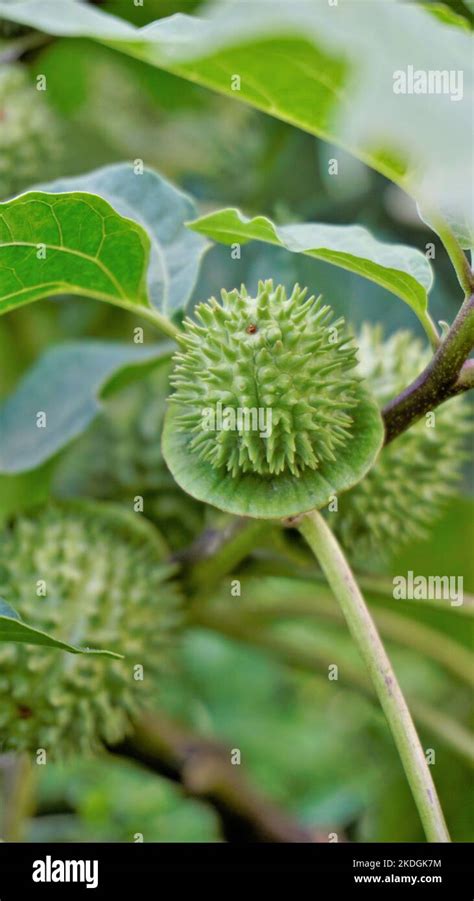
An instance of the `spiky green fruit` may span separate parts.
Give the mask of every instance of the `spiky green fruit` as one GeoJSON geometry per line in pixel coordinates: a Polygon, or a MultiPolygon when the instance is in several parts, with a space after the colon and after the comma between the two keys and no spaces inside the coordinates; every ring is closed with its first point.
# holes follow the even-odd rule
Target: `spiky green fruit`
{"type": "MultiPolygon", "coordinates": [[[[380,557],[404,543],[426,537],[433,522],[440,513],[444,503],[452,494],[458,480],[463,460],[462,444],[468,428],[468,413],[465,398],[459,397],[449,401],[418,422],[385,448],[367,477],[339,500],[339,509],[335,520],[331,519],[345,549],[366,563],[376,554],[380,557]]],[[[359,373],[366,379],[381,407],[405,388],[426,366],[431,356],[430,351],[408,331],[398,331],[384,342],[381,328],[365,325],[358,339],[360,354],[359,373]]]]}
{"type": "Polygon", "coordinates": [[[239,291],[222,292],[222,305],[214,298],[196,307],[196,320],[185,319],[180,351],[175,356],[176,367],[171,382],[175,389],[164,425],[163,456],[179,484],[191,494],[225,510],[260,517],[291,516],[322,504],[336,483],[345,488],[357,481],[370,465],[381,444],[381,425],[375,408],[364,395],[353,371],[356,364],[356,350],[347,334],[342,319],[333,321],[331,309],[296,286],[288,299],[284,288],[269,281],[259,283],[257,297],[250,297],[243,285],[239,291]]]}
{"type": "Polygon", "coordinates": [[[307,290],[296,285],[288,300],[284,287],[260,282],[257,298],[249,298],[244,286],[238,291],[222,292],[222,306],[214,299],[196,308],[197,323],[189,319],[185,321],[184,350],[175,356],[176,367],[170,383],[176,388],[174,400],[185,408],[178,421],[194,435],[189,447],[203,460],[209,461],[214,468],[224,468],[234,476],[248,471],[270,476],[286,472],[298,477],[306,468],[317,469],[325,460],[334,460],[337,449],[350,440],[352,419],[350,412],[357,402],[352,370],[356,364],[356,352],[342,328],[343,319],[332,323],[332,310],[313,297],[305,300],[307,290]],[[231,412],[243,409],[271,412],[271,433],[262,437],[266,424],[258,428],[218,429],[218,406],[231,412]],[[211,427],[202,429],[207,410],[211,427]]]}
{"type": "Polygon", "coordinates": [[[10,643],[0,644],[0,731],[6,748],[31,751],[41,747],[54,756],[97,748],[102,741],[113,742],[122,739],[129,729],[131,716],[156,694],[156,678],[169,659],[169,646],[176,637],[180,622],[180,595],[167,580],[174,569],[163,562],[164,548],[157,532],[137,515],[116,506],[90,503],[46,507],[37,512],[19,516],[3,533],[0,540],[0,595],[30,624],[49,632],[59,639],[89,647],[106,647],[125,655],[123,660],[96,658],[92,655],[71,655],[36,646],[10,643]]]}
{"type": "Polygon", "coordinates": [[[43,92],[36,90],[29,80],[27,72],[20,64],[0,66],[0,198],[6,198],[26,188],[31,182],[47,175],[54,168],[53,163],[58,160],[60,153],[60,140],[57,122],[46,101],[43,92]]]}

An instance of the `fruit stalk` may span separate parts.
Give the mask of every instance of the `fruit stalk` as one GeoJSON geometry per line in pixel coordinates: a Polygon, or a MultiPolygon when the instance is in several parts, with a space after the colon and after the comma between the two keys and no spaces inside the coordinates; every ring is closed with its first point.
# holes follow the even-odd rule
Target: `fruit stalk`
{"type": "Polygon", "coordinates": [[[436,790],[415,726],[389,659],[358,585],[337,541],[318,510],[304,515],[298,526],[299,530],[315,554],[331,588],[340,605],[354,640],[366,664],[390,728],[427,837],[428,842],[449,842],[450,838],[436,790]]]}

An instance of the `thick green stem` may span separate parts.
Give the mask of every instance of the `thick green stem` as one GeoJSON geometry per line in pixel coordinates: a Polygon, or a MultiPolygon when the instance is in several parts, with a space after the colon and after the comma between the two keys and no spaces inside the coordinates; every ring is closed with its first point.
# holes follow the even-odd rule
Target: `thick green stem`
{"type": "Polygon", "coordinates": [[[349,566],[335,538],[319,512],[313,511],[304,515],[298,527],[301,533],[315,554],[342,609],[351,633],[366,664],[395,741],[428,841],[433,842],[449,842],[450,840],[443,814],[429,768],[410,713],[390,662],[367,607],[349,566]]]}

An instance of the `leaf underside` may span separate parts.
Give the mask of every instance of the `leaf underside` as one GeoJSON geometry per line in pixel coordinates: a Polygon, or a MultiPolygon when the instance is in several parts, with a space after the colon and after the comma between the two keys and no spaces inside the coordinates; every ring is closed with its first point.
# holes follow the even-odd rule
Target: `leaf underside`
{"type": "Polygon", "coordinates": [[[429,209],[445,210],[457,234],[457,221],[472,237],[472,205],[467,187],[471,178],[472,38],[468,32],[433,16],[420,6],[389,0],[375,4],[369,0],[330,6],[326,0],[252,0],[243,13],[242,0],[222,0],[203,12],[204,18],[177,14],[140,28],[77,0],[0,0],[0,14],[54,35],[93,38],[120,51],[253,106],[345,149],[411,192],[429,216],[429,209]],[[429,90],[427,86],[415,91],[407,74],[410,68],[426,73],[444,71],[464,74],[462,90],[429,90]],[[456,146],[456,165],[448,164],[456,146]]]}
{"type": "Polygon", "coordinates": [[[100,411],[100,398],[104,389],[120,374],[122,379],[149,366],[155,366],[169,358],[174,348],[169,342],[149,346],[89,340],[62,344],[47,351],[26,374],[16,389],[0,408],[0,473],[13,474],[33,469],[50,458],[86,429],[100,411]],[[38,413],[45,414],[45,427],[38,427],[38,413]]]}
{"type": "Polygon", "coordinates": [[[202,258],[210,244],[202,237],[189,232],[184,223],[196,214],[196,208],[192,199],[157,173],[147,169],[136,171],[131,164],[113,164],[83,175],[59,179],[39,187],[47,193],[84,192],[100,195],[122,216],[137,223],[145,229],[150,240],[150,254],[147,277],[148,295],[152,306],[165,315],[170,316],[186,307],[196,282],[202,258]]]}

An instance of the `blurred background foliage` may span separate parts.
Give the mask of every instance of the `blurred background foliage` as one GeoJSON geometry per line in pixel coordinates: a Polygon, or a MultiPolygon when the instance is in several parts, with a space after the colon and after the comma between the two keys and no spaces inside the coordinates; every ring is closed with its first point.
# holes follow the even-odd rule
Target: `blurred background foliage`
{"type": "MultiPolygon", "coordinates": [[[[460,302],[456,278],[438,238],[419,220],[413,202],[383,178],[346,154],[285,124],[87,40],[45,40],[14,61],[2,50],[0,73],[0,111],[13,100],[2,93],[2,82],[19,85],[27,109],[38,74],[46,74],[48,89],[41,97],[48,141],[39,140],[34,121],[20,122],[31,152],[24,172],[15,166],[16,143],[0,143],[0,200],[48,178],[85,172],[114,161],[139,159],[195,196],[202,213],[217,206],[239,206],[248,214],[268,214],[278,223],[309,221],[364,224],[380,239],[425,248],[434,244],[436,278],[431,301],[433,319],[452,321],[460,302]],[[339,176],[328,175],[328,160],[338,159],[339,176]]],[[[251,642],[235,633],[220,634],[206,624],[206,614],[188,630],[180,650],[180,676],[161,683],[157,704],[204,736],[214,736],[241,750],[243,764],[255,784],[303,823],[358,841],[423,841],[421,827],[381,711],[362,687],[363,669],[343,624],[320,618],[271,613],[271,604],[251,642]],[[314,672],[300,660],[287,667],[272,650],[276,638],[314,662],[314,672]],[[339,663],[342,682],[327,681],[327,664],[339,663]]],[[[30,819],[26,838],[31,841],[133,841],[137,832],[147,841],[221,841],[221,823],[212,805],[189,798],[181,787],[106,753],[101,758],[50,764],[40,770],[36,816],[30,819]]],[[[159,451],[159,435],[167,391],[167,371],[163,370],[113,397],[93,427],[57,459],[51,481],[55,495],[124,499],[138,492],[145,496],[147,515],[161,528],[174,552],[179,554],[204,531],[220,528],[223,518],[183,494],[168,475],[159,451]]],[[[214,246],[205,258],[192,303],[245,282],[251,291],[259,278],[271,277],[290,288],[296,280],[323,296],[358,329],[363,320],[382,323],[386,335],[403,326],[423,335],[409,308],[378,287],[339,269],[273,248],[250,243],[235,261],[226,247],[214,246]]],[[[436,748],[434,775],[454,840],[474,838],[466,800],[472,781],[463,738],[450,732],[454,718],[465,730],[469,724],[471,692],[450,669],[401,638],[386,641],[407,696],[425,707],[425,721],[419,725],[424,746],[436,748]],[[451,720],[445,724],[445,741],[428,727],[427,712],[440,711],[451,720]]],[[[0,397],[9,393],[21,375],[46,348],[71,338],[94,337],[128,340],[136,320],[130,314],[97,302],[70,297],[35,303],[0,319],[0,397]]],[[[382,591],[373,586],[374,609],[391,610],[386,587],[393,575],[413,570],[418,574],[451,573],[464,576],[464,591],[474,591],[472,567],[472,503],[467,496],[453,500],[428,541],[411,544],[390,561],[382,591]]],[[[314,577],[313,565],[289,532],[282,540],[275,535],[242,568],[243,599],[229,598],[228,583],[215,592],[229,614],[253,599],[245,596],[245,579],[279,574],[295,580],[314,577]]],[[[407,637],[417,616],[438,635],[466,645],[471,619],[450,606],[413,612],[409,602],[401,610],[407,637]]],[[[141,7],[113,0],[101,6],[140,25],[178,11],[192,12],[199,3],[149,0],[141,7]]],[[[30,497],[47,483],[41,471],[26,488],[30,497]]],[[[471,487],[467,472],[463,495],[471,487]]]]}
{"type": "MultiPolygon", "coordinates": [[[[21,183],[12,146],[12,184],[3,177],[3,199],[45,179],[86,172],[112,162],[139,159],[194,195],[204,212],[217,206],[240,206],[249,214],[268,214],[278,223],[313,221],[364,224],[382,240],[407,243],[424,251],[427,243],[434,243],[436,282],[431,296],[432,318],[450,321],[457,311],[458,297],[456,278],[439,239],[419,220],[414,203],[391,183],[342,151],[270,117],[107,48],[85,40],[45,40],[44,45],[24,54],[20,65],[34,87],[37,74],[46,75],[47,91],[40,95],[50,136],[49,149],[40,148],[33,128],[30,141],[36,149],[36,172],[32,165],[21,183]],[[328,175],[328,161],[338,159],[339,175],[328,175]]],[[[337,311],[346,314],[356,327],[365,319],[383,322],[387,333],[404,325],[423,335],[418,324],[406,309],[384,290],[353,275],[299,255],[292,256],[279,249],[252,244],[244,249],[241,260],[231,260],[228,248],[216,245],[206,257],[192,303],[223,288],[230,289],[244,280],[252,289],[259,278],[272,277],[290,286],[296,279],[328,298],[337,311]]],[[[103,334],[117,338],[130,333],[129,315],[89,300],[60,299],[15,312],[0,327],[0,350],[5,363],[0,374],[0,392],[5,393],[43,347],[63,338],[103,334]]],[[[143,24],[176,11],[192,11],[197,3],[148,2],[141,8],[121,0],[104,5],[109,11],[143,24]]],[[[9,149],[3,149],[0,138],[0,162],[9,149]]],[[[24,126],[23,143],[28,142],[28,128],[24,126]]]]}

